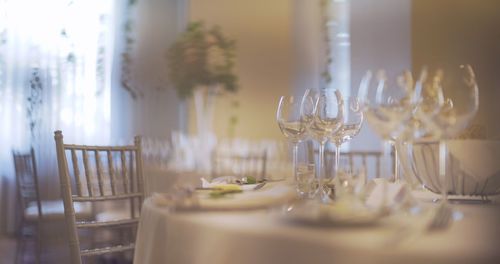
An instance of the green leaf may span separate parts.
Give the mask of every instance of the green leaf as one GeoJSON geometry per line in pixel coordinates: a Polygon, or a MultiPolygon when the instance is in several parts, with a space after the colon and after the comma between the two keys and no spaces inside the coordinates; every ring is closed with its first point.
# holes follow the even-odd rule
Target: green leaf
{"type": "Polygon", "coordinates": [[[257,183],[256,178],[252,176],[247,176],[246,179],[247,180],[246,183],[249,184],[253,184],[257,183]]]}
{"type": "Polygon", "coordinates": [[[243,191],[241,190],[214,190],[210,192],[209,195],[212,198],[219,198],[223,197],[228,194],[240,193],[243,191]]]}

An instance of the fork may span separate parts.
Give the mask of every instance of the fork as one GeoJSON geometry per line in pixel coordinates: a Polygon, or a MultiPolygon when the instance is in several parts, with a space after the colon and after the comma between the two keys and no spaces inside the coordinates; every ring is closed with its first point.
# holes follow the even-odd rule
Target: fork
{"type": "Polygon", "coordinates": [[[443,203],[441,203],[436,209],[433,217],[430,221],[427,226],[427,230],[430,231],[440,230],[446,228],[449,224],[451,220],[452,216],[452,212],[451,208],[447,205],[443,203]]]}
{"type": "Polygon", "coordinates": [[[263,183],[260,183],[253,188],[253,190],[257,190],[261,189],[265,184],[266,186],[266,182],[261,182],[263,183]]]}

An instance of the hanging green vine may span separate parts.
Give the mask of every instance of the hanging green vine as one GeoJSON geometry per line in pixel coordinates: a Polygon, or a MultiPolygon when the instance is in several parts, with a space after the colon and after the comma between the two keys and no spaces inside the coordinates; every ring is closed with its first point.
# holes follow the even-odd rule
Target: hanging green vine
{"type": "Polygon", "coordinates": [[[43,92],[44,88],[42,83],[40,69],[38,68],[33,68],[31,74],[29,82],[29,88],[27,100],[28,101],[27,105],[26,112],[32,144],[38,136],[37,133],[41,131],[39,131],[42,120],[41,108],[43,104],[43,92]]]}
{"type": "Polygon", "coordinates": [[[125,44],[125,48],[122,54],[121,73],[121,82],[122,86],[130,95],[134,99],[142,96],[142,92],[138,89],[132,84],[132,53],[134,44],[133,31],[133,21],[131,17],[132,10],[135,6],[138,0],[129,0],[126,7],[126,13],[127,19],[124,25],[125,44]]]}
{"type": "Polygon", "coordinates": [[[330,66],[333,62],[330,45],[330,38],[328,30],[328,25],[330,18],[328,14],[331,0],[320,0],[321,10],[321,22],[323,37],[326,45],[325,46],[326,59],[324,67],[325,67],[324,71],[321,74],[321,76],[324,81],[326,86],[331,83],[332,77],[330,71],[330,66]]]}

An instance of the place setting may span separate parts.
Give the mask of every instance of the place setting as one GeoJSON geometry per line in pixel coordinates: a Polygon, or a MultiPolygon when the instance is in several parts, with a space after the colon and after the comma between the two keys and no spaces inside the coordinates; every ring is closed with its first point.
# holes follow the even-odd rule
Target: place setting
{"type": "Polygon", "coordinates": [[[366,178],[365,171],[359,171],[355,176],[352,171],[339,169],[340,146],[357,135],[363,123],[363,115],[360,102],[357,97],[347,97],[345,102],[341,92],[332,90],[307,90],[302,97],[285,96],[281,97],[277,112],[277,122],[283,134],[293,145],[294,176],[297,194],[304,200],[290,206],[285,210],[284,219],[289,221],[320,225],[336,224],[341,225],[358,225],[371,224],[380,218],[381,214],[374,208],[370,209],[363,205],[361,198],[366,178]],[[334,163],[326,170],[324,154],[325,145],[328,140],[335,144],[334,163]],[[299,151],[299,144],[310,138],[319,143],[319,151],[317,160],[316,155],[311,143],[299,151]],[[354,186],[356,181],[362,184],[354,186]]]}
{"type": "MultiPolygon", "coordinates": [[[[384,70],[369,71],[363,76],[356,94],[343,94],[339,90],[325,89],[308,89],[300,96],[281,96],[276,112],[276,122],[282,134],[289,143],[291,151],[291,170],[285,172],[288,176],[277,180],[263,177],[257,172],[251,174],[235,168],[235,162],[227,162],[232,168],[229,172],[201,177],[196,184],[179,184],[167,193],[154,192],[149,202],[161,212],[165,210],[175,219],[176,212],[196,212],[192,217],[202,222],[203,212],[210,212],[211,220],[205,223],[208,227],[224,218],[216,212],[230,212],[239,221],[260,221],[260,226],[278,225],[292,233],[305,231],[335,233],[353,232],[353,236],[374,236],[372,241],[364,243],[366,247],[384,251],[388,248],[406,250],[425,241],[445,236],[452,230],[459,228],[470,215],[465,200],[495,195],[495,167],[490,160],[483,160],[481,170],[469,165],[457,166],[464,152],[461,141],[453,138],[462,133],[477,110],[477,86],[472,68],[467,65],[459,65],[455,70],[464,75],[457,80],[443,74],[442,70],[425,68],[418,74],[403,70],[393,76],[384,70]],[[356,152],[349,149],[364,126],[371,127],[382,140],[385,149],[381,152],[356,152]],[[459,100],[448,94],[450,84],[470,95],[469,100],[459,100]],[[490,176],[483,178],[478,172],[490,176]],[[457,173],[457,167],[465,171],[457,173]]],[[[484,144],[471,141],[466,144],[467,151],[483,152],[484,144]]],[[[481,203],[488,203],[488,198],[480,198],[481,203]]],[[[490,144],[485,151],[495,151],[490,144]]],[[[260,230],[257,226],[250,229],[256,232],[260,230]]],[[[230,220],[231,226],[238,226],[230,220]]]]}
{"type": "MultiPolygon", "coordinates": [[[[344,98],[339,91],[326,89],[321,91],[307,90],[302,97],[283,96],[280,100],[277,117],[280,129],[293,146],[294,177],[298,196],[302,198],[299,203],[289,206],[284,215],[286,220],[312,225],[327,226],[361,226],[372,225],[398,215],[408,215],[427,219],[430,229],[444,227],[463,216],[448,204],[447,194],[457,194],[472,187],[470,182],[474,179],[466,174],[454,172],[452,174],[463,178],[445,180],[444,175],[438,176],[443,170],[441,156],[433,146],[432,153],[422,153],[422,145],[437,139],[456,136],[464,129],[477,110],[477,86],[474,81],[474,76],[471,66],[462,65],[445,77],[441,68],[432,73],[426,68],[422,70],[418,78],[414,78],[410,71],[402,71],[400,75],[390,76],[383,70],[379,70],[374,74],[370,71],[366,73],[360,84],[357,95],[344,98]],[[386,142],[382,160],[383,172],[391,177],[366,179],[366,162],[357,167],[349,168],[349,164],[344,164],[344,169],[339,162],[341,145],[355,137],[365,121],[386,142]],[[473,95],[468,102],[450,103],[456,98],[444,97],[443,89],[451,84],[467,93],[473,95]],[[422,190],[415,189],[412,180],[417,181],[432,192],[441,194],[434,207],[420,203],[422,190]],[[335,150],[333,164],[328,164],[324,156],[325,146],[328,141],[332,142],[335,150]],[[309,149],[314,145],[309,143],[299,154],[298,144],[309,140],[319,143],[318,151],[309,149]],[[464,81],[449,80],[450,76],[456,76],[456,72],[463,74],[464,81]],[[429,157],[440,157],[432,163],[427,162],[429,157]],[[304,159],[300,161],[299,155],[308,156],[304,159]],[[393,163],[392,172],[389,168],[389,163],[393,163]],[[326,168],[325,163],[334,169],[326,168]],[[404,173],[406,181],[400,176],[404,173]],[[425,213],[427,217],[419,217],[425,213]]],[[[492,194],[494,177],[491,183],[483,190],[485,195],[492,194]]],[[[458,144],[450,141],[452,153],[457,153],[458,144]]],[[[477,177],[474,181],[477,195],[482,195],[477,189],[484,186],[477,182],[477,177]]]]}
{"type": "Polygon", "coordinates": [[[294,190],[287,184],[282,181],[275,181],[262,179],[257,181],[254,177],[250,176],[242,178],[238,178],[234,176],[222,176],[209,180],[201,178],[199,187],[186,186],[182,186],[175,188],[169,193],[154,193],[152,197],[154,204],[158,206],[166,206],[175,210],[239,210],[262,209],[268,208],[286,203],[294,200],[296,197],[294,190]]]}

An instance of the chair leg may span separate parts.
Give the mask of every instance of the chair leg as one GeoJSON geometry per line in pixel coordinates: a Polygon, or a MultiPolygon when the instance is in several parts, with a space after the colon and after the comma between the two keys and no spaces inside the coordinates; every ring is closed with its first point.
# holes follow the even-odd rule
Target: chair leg
{"type": "Polygon", "coordinates": [[[24,263],[25,240],[25,227],[26,229],[24,218],[21,218],[18,227],[17,235],[16,248],[16,253],[15,262],[16,264],[20,263],[24,263]]]}
{"type": "Polygon", "coordinates": [[[25,240],[24,236],[21,231],[17,239],[15,262],[17,264],[21,263],[22,264],[24,261],[24,256],[25,240]]]}
{"type": "Polygon", "coordinates": [[[41,245],[42,247],[41,238],[41,221],[39,221],[37,222],[36,233],[36,263],[39,264],[41,263],[41,245]]]}

